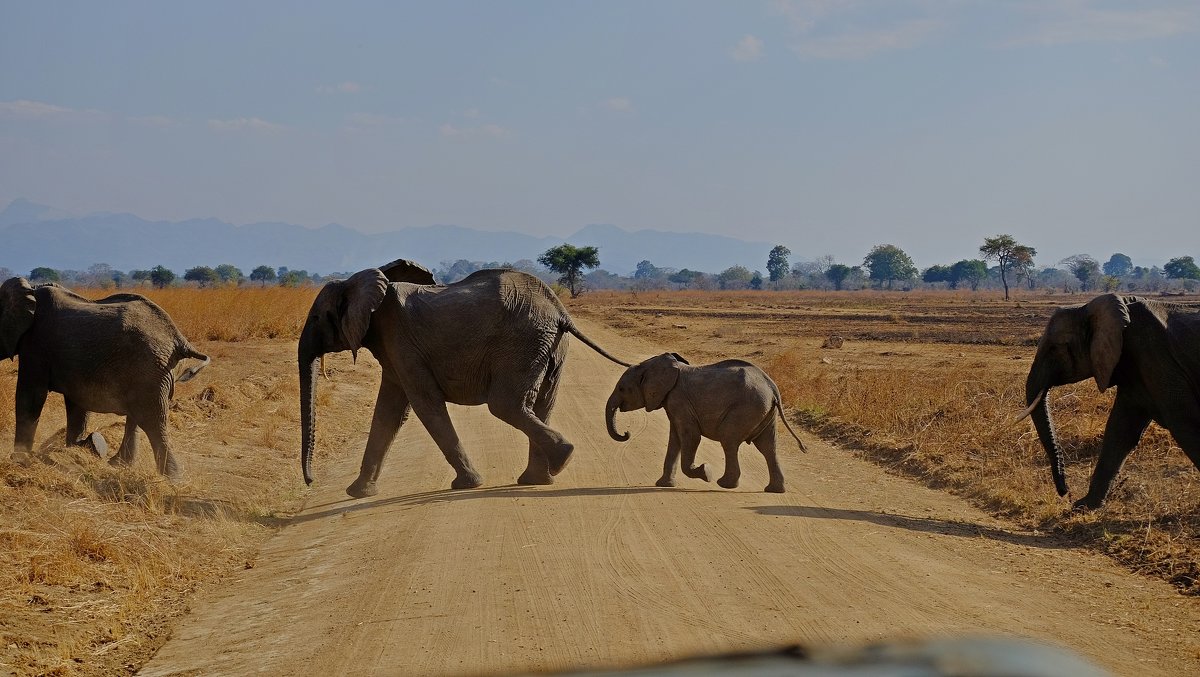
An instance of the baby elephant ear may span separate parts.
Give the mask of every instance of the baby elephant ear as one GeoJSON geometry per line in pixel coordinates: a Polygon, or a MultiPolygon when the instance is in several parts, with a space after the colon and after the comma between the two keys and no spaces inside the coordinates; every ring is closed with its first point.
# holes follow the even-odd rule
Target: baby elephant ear
{"type": "Polygon", "coordinates": [[[654,411],[662,407],[665,399],[669,392],[675,387],[681,370],[680,365],[670,354],[664,354],[650,361],[641,379],[641,384],[646,411],[654,411]]]}
{"type": "Polygon", "coordinates": [[[342,311],[340,321],[340,330],[348,347],[356,357],[357,350],[361,347],[365,334],[369,327],[372,313],[381,305],[385,295],[388,283],[387,279],[379,269],[368,269],[359,272],[339,284],[343,285],[342,311]]]}
{"type": "Polygon", "coordinates": [[[398,259],[383,266],[379,269],[389,282],[406,282],[421,285],[436,285],[436,279],[431,271],[417,263],[406,259],[398,259]]]}
{"type": "Polygon", "coordinates": [[[1110,387],[1114,370],[1121,357],[1124,331],[1131,321],[1125,297],[1113,294],[1107,294],[1095,298],[1085,306],[1091,332],[1090,356],[1095,380],[1099,389],[1102,393],[1110,387]]]}
{"type": "Polygon", "coordinates": [[[20,277],[12,277],[0,286],[0,359],[6,359],[15,356],[20,338],[32,325],[36,309],[36,300],[33,294],[33,289],[25,279],[20,277]]]}

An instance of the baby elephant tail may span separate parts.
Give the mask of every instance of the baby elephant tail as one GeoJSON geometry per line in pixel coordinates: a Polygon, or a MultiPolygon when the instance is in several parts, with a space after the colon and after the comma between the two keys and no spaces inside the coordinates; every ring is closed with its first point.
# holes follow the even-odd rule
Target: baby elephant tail
{"type": "Polygon", "coordinates": [[[777,397],[774,402],[774,407],[778,412],[779,417],[783,422],[788,431],[797,441],[802,451],[807,452],[806,446],[791,427],[784,413],[780,400],[777,397]]]}
{"type": "Polygon", "coordinates": [[[176,353],[178,359],[190,359],[203,360],[200,364],[191,367],[183,371],[176,380],[176,382],[186,382],[192,379],[201,370],[208,365],[211,361],[210,357],[195,350],[192,346],[185,344],[178,349],[176,353]]]}

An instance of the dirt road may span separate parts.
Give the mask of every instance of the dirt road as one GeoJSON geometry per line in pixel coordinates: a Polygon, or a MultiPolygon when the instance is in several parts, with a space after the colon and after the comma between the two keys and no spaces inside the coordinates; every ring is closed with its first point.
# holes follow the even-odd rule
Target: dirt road
{"type": "MultiPolygon", "coordinates": [[[[452,472],[416,419],[402,429],[373,499],[349,500],[342,490],[355,477],[367,430],[351,431],[335,462],[322,461],[306,508],[266,544],[254,567],[200,601],[141,674],[488,674],[644,663],[694,654],[795,643],[853,643],[903,636],[982,634],[1026,637],[1065,646],[1120,675],[1200,674],[1200,605],[1162,583],[1126,572],[1103,557],[1067,548],[1050,536],[1016,530],[947,495],[924,488],[811,438],[807,455],[787,443],[780,451],[789,493],[764,495],[765,465],[752,447],[743,447],[743,486],[732,492],[680,476],[678,489],[654,489],[666,445],[667,423],[662,412],[621,414],[617,425],[634,433],[631,442],[615,444],[603,429],[603,404],[620,370],[575,341],[552,424],[576,444],[575,457],[553,487],[521,487],[511,484],[524,465],[525,439],[480,408],[453,408],[457,429],[487,485],[474,491],[449,491],[452,472]]],[[[639,360],[661,349],[617,335],[596,324],[580,322],[585,331],[615,353],[639,360]]],[[[376,382],[338,384],[369,410],[376,382]]],[[[718,445],[705,441],[699,457],[719,474],[723,461],[718,445]]],[[[338,424],[324,415],[323,430],[338,424]]]]}

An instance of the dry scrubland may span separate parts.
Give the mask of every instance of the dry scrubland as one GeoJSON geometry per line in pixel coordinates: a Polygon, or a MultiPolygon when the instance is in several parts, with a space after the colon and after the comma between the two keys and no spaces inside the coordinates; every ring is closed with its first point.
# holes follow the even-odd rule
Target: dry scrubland
{"type": "MultiPolygon", "coordinates": [[[[930,485],[957,493],[990,511],[1036,529],[1051,530],[1109,554],[1136,571],[1170,580],[1186,594],[1200,594],[1200,474],[1165,431],[1153,423],[1119,475],[1103,509],[1090,514],[1067,514],[1070,503],[1055,493],[1044,451],[1029,421],[1013,425],[1012,418],[1024,408],[1024,382],[1042,329],[1055,308],[1093,298],[1020,294],[1010,303],[991,293],[776,292],[672,293],[590,293],[575,303],[572,312],[648,337],[685,355],[693,364],[740,356],[762,365],[778,383],[785,402],[810,431],[930,485]],[[821,347],[832,334],[846,339],[841,349],[821,347]]],[[[1091,380],[1053,390],[1051,402],[1064,451],[1072,497],[1085,494],[1115,391],[1100,394],[1091,380]]]]}
{"type": "MultiPolygon", "coordinates": [[[[200,377],[178,388],[170,423],[189,481],[174,487],[155,475],[145,439],[133,470],[116,471],[80,450],[62,448],[62,399],[52,395],[43,414],[35,463],[25,466],[10,461],[15,363],[0,363],[0,672],[99,675],[130,673],[158,647],[192,591],[253,563],[257,547],[284,514],[298,507],[303,495],[297,467],[296,371],[292,346],[316,289],[245,288],[147,291],[214,362],[200,377]]],[[[1067,502],[1056,498],[1041,448],[1030,425],[1009,423],[1023,405],[1023,383],[1037,337],[1054,307],[1082,299],[1036,296],[1008,303],[985,293],[592,293],[569,303],[572,312],[654,340],[700,363],[728,356],[746,357],[766,367],[807,429],[903,473],[968,497],[991,511],[1044,530],[1053,530],[1109,553],[1136,570],[1171,580],[1189,595],[1197,592],[1200,516],[1200,476],[1163,430],[1152,427],[1118,479],[1106,508],[1089,515],[1066,515],[1067,502]],[[821,348],[823,340],[834,333],[847,339],[841,349],[821,348]]],[[[1075,496],[1084,493],[1112,395],[1099,395],[1090,382],[1055,390],[1053,399],[1075,496]]],[[[339,412],[353,432],[367,430],[370,407],[349,406],[339,412]]],[[[94,423],[115,447],[122,434],[117,416],[98,416],[94,423]]],[[[331,414],[340,407],[336,381],[321,387],[319,405],[331,414]]],[[[362,440],[332,439],[324,431],[318,449],[358,446],[362,440]]],[[[351,369],[348,356],[331,358],[331,368],[351,369]]]]}

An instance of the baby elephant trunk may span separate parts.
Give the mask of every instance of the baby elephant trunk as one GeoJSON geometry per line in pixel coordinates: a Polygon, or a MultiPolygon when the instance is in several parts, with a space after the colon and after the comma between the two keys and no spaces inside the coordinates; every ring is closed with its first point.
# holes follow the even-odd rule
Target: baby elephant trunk
{"type": "Polygon", "coordinates": [[[614,392],[607,401],[605,410],[606,418],[606,426],[609,434],[615,441],[622,442],[628,441],[631,438],[627,430],[625,433],[618,433],[616,429],[615,420],[616,413],[620,404],[618,393],[614,392]]]}

